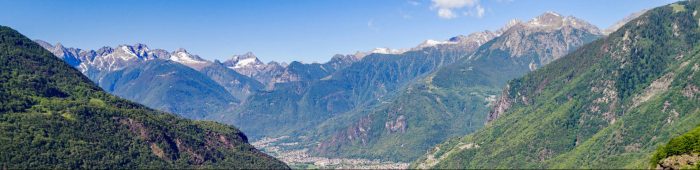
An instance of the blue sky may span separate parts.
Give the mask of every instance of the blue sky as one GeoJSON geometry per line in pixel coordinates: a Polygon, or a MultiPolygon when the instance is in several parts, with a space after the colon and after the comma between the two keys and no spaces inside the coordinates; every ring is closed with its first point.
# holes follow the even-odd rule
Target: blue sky
{"type": "Polygon", "coordinates": [[[10,26],[33,39],[40,39],[53,43],[60,42],[66,46],[88,49],[125,44],[146,43],[149,47],[171,50],[181,47],[204,58],[224,60],[233,55],[251,51],[264,61],[284,61],[325,62],[334,54],[348,54],[372,49],[376,47],[403,48],[412,47],[427,39],[444,40],[456,35],[499,28],[511,19],[528,20],[547,11],[554,11],[564,15],[572,15],[604,28],[634,12],[670,3],[675,0],[482,0],[223,0],[219,1],[169,0],[120,0],[116,1],[100,0],[0,0],[0,25],[10,26]]]}

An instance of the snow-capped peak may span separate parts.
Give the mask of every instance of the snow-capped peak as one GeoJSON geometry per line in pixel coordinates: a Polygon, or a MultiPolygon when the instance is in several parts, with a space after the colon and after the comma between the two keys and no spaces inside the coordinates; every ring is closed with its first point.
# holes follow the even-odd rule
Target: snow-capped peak
{"type": "Polygon", "coordinates": [[[563,19],[561,15],[557,13],[549,11],[547,12],[546,12],[541,15],[534,18],[528,22],[528,26],[537,27],[558,27],[562,25],[563,23],[563,19]]]}
{"type": "Polygon", "coordinates": [[[233,68],[240,68],[250,65],[256,64],[257,58],[244,58],[246,59],[239,60],[235,65],[233,68]]]}
{"type": "Polygon", "coordinates": [[[562,16],[558,13],[553,11],[547,11],[543,14],[556,16],[558,17],[560,17],[562,16]]]}
{"type": "Polygon", "coordinates": [[[112,56],[114,56],[118,57],[123,60],[128,60],[132,59],[137,58],[137,56],[134,52],[130,46],[126,45],[120,45],[115,52],[116,54],[112,56]]]}
{"type": "Polygon", "coordinates": [[[238,55],[233,55],[230,60],[231,61],[238,61],[243,59],[254,58],[258,58],[253,54],[255,53],[250,52],[246,52],[246,53],[238,55]]]}
{"type": "Polygon", "coordinates": [[[400,54],[406,51],[407,50],[402,49],[398,49],[384,48],[376,48],[372,50],[371,49],[371,53],[388,54],[400,54]]]}
{"type": "Polygon", "coordinates": [[[247,52],[247,53],[239,55],[235,55],[231,57],[232,58],[228,60],[223,63],[230,68],[235,69],[247,67],[252,67],[260,65],[264,65],[264,63],[259,60],[252,52],[247,52]]]}
{"type": "Polygon", "coordinates": [[[548,11],[530,20],[526,23],[523,23],[524,27],[528,28],[541,29],[559,29],[565,27],[570,27],[585,30],[594,34],[602,34],[600,30],[595,26],[585,21],[572,16],[567,16],[565,17],[555,12],[548,11]]]}
{"type": "Polygon", "coordinates": [[[185,49],[181,48],[180,48],[171,54],[170,60],[177,62],[182,63],[186,65],[191,64],[197,64],[206,63],[207,61],[203,59],[196,55],[189,54],[185,49]]]}
{"type": "Polygon", "coordinates": [[[411,50],[419,50],[424,48],[431,47],[444,44],[454,44],[458,42],[450,41],[440,41],[429,39],[430,40],[425,40],[424,42],[420,44],[416,47],[411,50]]]}
{"type": "Polygon", "coordinates": [[[139,43],[138,43],[133,46],[134,50],[141,52],[145,52],[150,51],[150,50],[147,45],[139,43]]]}
{"type": "Polygon", "coordinates": [[[179,48],[174,51],[175,53],[180,52],[188,53],[186,49],[182,48],[179,48]]]}

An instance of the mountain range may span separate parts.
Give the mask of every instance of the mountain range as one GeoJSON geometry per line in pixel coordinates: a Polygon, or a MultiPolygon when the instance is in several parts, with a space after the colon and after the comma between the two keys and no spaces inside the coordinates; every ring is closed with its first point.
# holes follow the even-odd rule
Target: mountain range
{"type": "Polygon", "coordinates": [[[237,106],[250,95],[258,91],[270,89],[277,83],[312,80],[319,79],[338,69],[343,68],[357,60],[353,55],[335,55],[331,61],[323,64],[293,62],[290,64],[271,62],[265,65],[251,53],[240,55],[235,55],[230,59],[223,62],[205,60],[198,56],[191,54],[184,49],[178,49],[172,52],[160,49],[151,49],[144,44],[126,45],[120,45],[116,47],[104,47],[97,50],[85,50],[74,48],[67,48],[59,43],[54,45],[40,40],[34,40],[39,44],[80,71],[104,89],[111,93],[146,105],[164,111],[176,113],[185,117],[201,119],[212,113],[220,112],[237,106]]]}
{"type": "Polygon", "coordinates": [[[465,49],[457,44],[446,44],[438,47],[442,56],[456,56],[455,60],[416,77],[413,81],[396,90],[392,95],[383,98],[372,106],[346,113],[341,117],[328,120],[314,130],[321,131],[311,136],[318,136],[321,140],[315,151],[322,155],[378,158],[399,161],[411,161],[423,154],[425,150],[449,138],[469,133],[482,127],[487,117],[487,111],[490,103],[508,80],[519,77],[564,55],[582,45],[603,36],[595,26],[571,16],[565,17],[553,12],[547,12],[527,22],[514,20],[498,31],[481,33],[492,33],[492,38],[471,51],[457,51],[450,53],[449,49],[465,49]]]}
{"type": "Polygon", "coordinates": [[[695,49],[696,2],[684,2],[635,13],[604,30],[575,17],[546,12],[527,21],[511,20],[501,28],[452,37],[446,40],[427,40],[415,47],[402,49],[378,48],[369,51],[334,56],[326,63],[278,62],[263,63],[251,52],[232,56],[226,61],[208,61],[183,49],[172,51],[148,48],[145,44],[122,45],[94,50],[83,50],[34,40],[40,45],[85,75],[105,91],[159,110],[175,113],[187,118],[212,120],[237,126],[253,139],[286,136],[284,145],[275,146],[290,150],[305,149],[315,156],[374,159],[413,163],[413,168],[564,168],[645,167],[653,154],[654,166],[670,167],[668,158],[688,153],[672,149],[694,135],[692,131],[664,149],[655,150],[677,133],[689,132],[693,127],[693,100],[680,99],[678,95],[693,96],[695,87],[688,84],[694,75],[693,52],[685,49],[695,49]],[[672,116],[662,119],[655,111],[659,109],[672,116]]]}

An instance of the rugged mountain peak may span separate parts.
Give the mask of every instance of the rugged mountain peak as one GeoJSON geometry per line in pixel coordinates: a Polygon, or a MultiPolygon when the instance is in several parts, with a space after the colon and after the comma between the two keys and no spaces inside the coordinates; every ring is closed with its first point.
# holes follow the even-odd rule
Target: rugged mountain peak
{"type": "Polygon", "coordinates": [[[197,55],[195,55],[188,53],[185,49],[181,48],[180,48],[173,52],[170,56],[170,60],[177,62],[190,67],[194,68],[198,70],[210,63],[209,61],[203,59],[197,55]]]}
{"type": "Polygon", "coordinates": [[[282,66],[282,64],[278,62],[274,61],[271,61],[266,64],[268,65],[275,65],[282,66]]]}
{"type": "Polygon", "coordinates": [[[262,61],[261,61],[251,52],[245,52],[247,53],[232,56],[231,59],[228,60],[223,63],[227,65],[227,67],[234,69],[255,67],[265,65],[262,61]]]}
{"type": "Polygon", "coordinates": [[[60,43],[56,43],[54,46],[54,48],[59,49],[64,49],[65,47],[60,43]]]}
{"type": "Polygon", "coordinates": [[[538,26],[547,27],[549,26],[554,27],[558,27],[562,25],[563,23],[564,18],[559,14],[555,12],[548,11],[534,18],[527,22],[528,25],[533,26],[538,26]]]}
{"type": "Polygon", "coordinates": [[[266,64],[261,61],[251,52],[247,52],[243,54],[234,55],[229,59],[223,62],[224,66],[234,70],[239,73],[246,76],[253,78],[261,82],[267,79],[257,78],[259,74],[265,74],[268,72],[276,72],[276,70],[280,70],[283,68],[278,64],[266,64]]]}
{"type": "Polygon", "coordinates": [[[186,49],[182,48],[179,48],[174,51],[176,53],[181,52],[188,53],[186,49]]]}
{"type": "Polygon", "coordinates": [[[67,48],[59,43],[52,45],[50,43],[40,40],[34,40],[44,48],[50,51],[59,58],[62,58],[71,65],[77,67],[80,71],[84,73],[91,69],[110,71],[118,70],[132,64],[144,61],[157,59],[170,60],[180,63],[195,69],[199,69],[211,62],[201,58],[197,55],[193,55],[183,48],[180,48],[172,52],[172,53],[162,49],[150,49],[146,44],[138,43],[131,45],[122,44],[114,48],[105,46],[97,50],[83,50],[75,48],[67,48]]]}
{"type": "Polygon", "coordinates": [[[132,46],[126,45],[119,45],[115,50],[112,56],[112,57],[116,57],[119,58],[123,60],[133,60],[146,59],[142,56],[138,54],[142,54],[138,52],[140,51],[135,51],[132,46]]]}
{"type": "Polygon", "coordinates": [[[500,34],[495,32],[494,32],[486,30],[486,31],[472,33],[466,36],[462,35],[457,36],[449,39],[449,41],[458,44],[466,45],[475,44],[479,46],[494,38],[500,34]]]}
{"type": "Polygon", "coordinates": [[[524,23],[517,20],[511,20],[502,30],[492,45],[483,50],[498,49],[509,52],[514,57],[530,56],[535,58],[529,62],[530,70],[534,70],[566,54],[572,49],[585,43],[596,37],[603,36],[598,28],[591,24],[583,20],[570,16],[564,17],[556,12],[545,12],[545,13],[530,20],[524,23]]]}
{"type": "Polygon", "coordinates": [[[136,43],[138,44],[134,44],[132,47],[135,49],[133,50],[142,51],[150,51],[148,46],[144,44],[140,43],[136,43]]]}
{"type": "Polygon", "coordinates": [[[330,62],[346,60],[351,60],[358,59],[353,55],[349,55],[335,54],[331,59],[329,62],[330,64],[330,62]]]}
{"type": "Polygon", "coordinates": [[[525,23],[509,22],[508,26],[509,25],[513,25],[510,27],[517,25],[522,25],[528,29],[546,30],[555,31],[567,27],[584,30],[596,34],[602,34],[600,30],[595,26],[581,19],[571,16],[567,16],[565,17],[558,13],[549,11],[542,14],[532,19],[525,23]]]}
{"type": "Polygon", "coordinates": [[[106,54],[114,52],[114,49],[110,47],[106,46],[105,46],[101,48],[96,51],[99,54],[97,55],[103,56],[101,55],[106,55],[106,54]]]}
{"type": "Polygon", "coordinates": [[[372,50],[371,49],[371,53],[388,54],[400,54],[406,51],[407,50],[401,49],[395,49],[384,47],[379,47],[381,48],[376,48],[372,50]]]}
{"type": "Polygon", "coordinates": [[[418,50],[429,47],[432,47],[445,44],[454,44],[458,42],[448,41],[441,41],[429,39],[424,41],[423,42],[411,50],[418,50]]]}
{"type": "Polygon", "coordinates": [[[359,58],[355,55],[349,55],[335,54],[331,59],[331,60],[324,64],[329,65],[337,70],[349,66],[353,63],[358,61],[362,58],[359,58]]]}
{"type": "Polygon", "coordinates": [[[353,55],[357,58],[361,58],[360,59],[371,54],[377,53],[378,54],[400,54],[409,50],[404,49],[393,49],[385,47],[379,47],[368,51],[355,51],[357,52],[353,55]]]}

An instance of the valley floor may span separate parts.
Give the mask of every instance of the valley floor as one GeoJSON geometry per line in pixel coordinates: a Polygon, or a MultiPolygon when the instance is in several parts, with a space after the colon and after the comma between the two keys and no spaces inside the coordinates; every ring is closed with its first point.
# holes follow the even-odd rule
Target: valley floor
{"type": "Polygon", "coordinates": [[[410,163],[400,162],[396,162],[364,159],[348,158],[336,158],[320,157],[309,155],[308,152],[309,148],[300,146],[298,142],[289,142],[284,139],[289,139],[289,136],[283,136],[275,138],[266,137],[252,143],[257,148],[266,153],[279,159],[287,164],[294,169],[317,169],[315,168],[324,169],[407,169],[410,163]]]}

